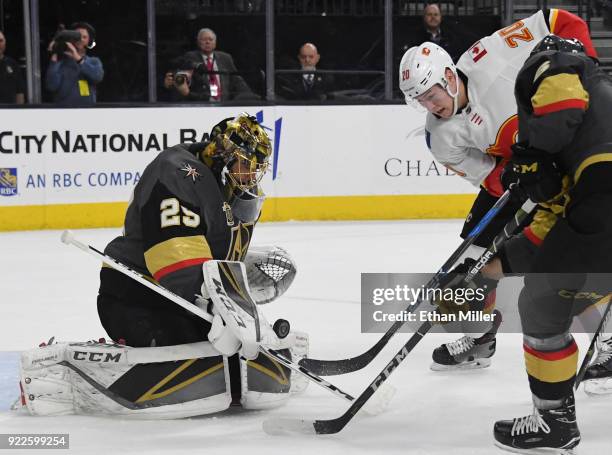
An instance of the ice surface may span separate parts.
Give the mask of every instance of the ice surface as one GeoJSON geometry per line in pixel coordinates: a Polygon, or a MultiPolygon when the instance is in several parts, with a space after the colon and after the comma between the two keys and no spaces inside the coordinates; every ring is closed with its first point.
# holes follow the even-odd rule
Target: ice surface
{"type": "MultiPolygon", "coordinates": [[[[4,266],[0,281],[0,433],[70,433],[71,454],[284,454],[433,454],[488,454],[503,453],[493,446],[492,427],[494,420],[530,414],[531,402],[523,361],[520,334],[501,334],[498,338],[498,350],[489,369],[453,373],[429,371],[431,349],[456,336],[429,333],[388,380],[398,390],[385,413],[374,417],[358,415],[340,434],[329,436],[270,436],[263,432],[262,423],[266,418],[323,419],[338,417],[349,405],[312,384],[303,395],[293,398],[286,406],[272,411],[248,412],[234,410],[214,416],[172,421],[130,421],[119,419],[74,416],[38,418],[6,411],[18,392],[16,351],[31,348],[53,336],[62,341],[84,341],[105,335],[97,319],[96,305],[99,265],[94,258],[60,242],[61,231],[0,233],[0,247],[4,266]]],[[[289,250],[300,266],[295,282],[284,297],[264,308],[269,319],[287,318],[294,328],[310,332],[311,356],[321,358],[340,358],[356,355],[372,345],[381,335],[360,334],[360,272],[434,272],[457,246],[461,221],[297,223],[267,223],[256,227],[254,244],[277,244],[289,250]]],[[[583,455],[610,453],[612,442],[609,432],[612,397],[592,399],[580,391],[577,395],[577,411],[583,439],[578,452],[583,455]]],[[[365,369],[345,376],[329,377],[330,381],[357,396],[408,338],[409,334],[396,335],[378,359],[365,369]]],[[[100,248],[119,233],[119,229],[75,230],[76,238],[100,248]]],[[[577,340],[583,351],[588,341],[586,335],[578,335],[577,340]]]]}

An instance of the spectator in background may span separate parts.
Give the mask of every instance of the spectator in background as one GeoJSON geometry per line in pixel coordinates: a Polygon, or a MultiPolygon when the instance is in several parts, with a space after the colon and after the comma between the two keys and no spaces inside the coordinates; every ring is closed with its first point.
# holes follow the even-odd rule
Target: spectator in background
{"type": "Polygon", "coordinates": [[[25,87],[23,75],[21,69],[15,60],[5,55],[6,47],[6,39],[4,33],[0,30],[0,103],[5,104],[24,104],[25,100],[25,87]]]}
{"type": "Polygon", "coordinates": [[[166,96],[164,97],[166,101],[174,102],[191,101],[209,101],[210,97],[210,92],[209,77],[203,63],[196,63],[186,57],[182,57],[174,61],[173,66],[175,70],[166,72],[163,84],[166,96]]]}
{"type": "Polygon", "coordinates": [[[447,30],[442,28],[443,17],[439,5],[435,3],[431,3],[424,8],[423,15],[423,27],[422,31],[414,45],[419,45],[426,41],[432,42],[438,45],[447,51],[455,62],[459,56],[454,37],[451,36],[447,30]]]}
{"type": "Polygon", "coordinates": [[[198,50],[187,52],[184,56],[197,64],[202,63],[205,71],[211,72],[215,71],[220,73],[208,73],[210,97],[210,101],[224,101],[238,99],[258,99],[259,97],[253,93],[242,77],[236,73],[237,69],[231,55],[227,53],[216,50],[217,39],[214,31],[208,28],[203,28],[198,32],[197,39],[198,50]]]}
{"type": "Polygon", "coordinates": [[[302,71],[313,71],[309,73],[282,75],[278,77],[277,92],[280,98],[291,100],[326,100],[328,89],[330,85],[330,79],[324,75],[317,73],[317,65],[320,59],[320,55],[315,45],[311,43],[306,43],[301,46],[297,57],[302,71]]]}
{"type": "Polygon", "coordinates": [[[95,31],[88,23],[80,22],[72,25],[71,29],[80,32],[80,40],[65,42],[66,51],[62,52],[58,51],[55,45],[55,39],[50,43],[49,50],[51,54],[50,62],[46,75],[45,83],[46,87],[52,94],[54,103],[66,106],[93,106],[96,102],[96,86],[102,81],[104,74],[102,63],[99,58],[87,56],[87,49],[92,49],[95,45],[95,31]]]}

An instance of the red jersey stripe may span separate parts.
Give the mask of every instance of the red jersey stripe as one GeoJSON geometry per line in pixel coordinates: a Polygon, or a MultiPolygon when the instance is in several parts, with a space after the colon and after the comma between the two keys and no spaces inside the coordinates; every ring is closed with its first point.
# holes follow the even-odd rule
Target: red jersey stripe
{"type": "Polygon", "coordinates": [[[580,99],[569,99],[534,108],[534,113],[536,116],[540,116],[563,110],[570,109],[577,109],[586,110],[587,106],[587,101],[580,99]]]}
{"type": "Polygon", "coordinates": [[[540,359],[545,360],[552,361],[561,360],[571,356],[572,355],[577,352],[578,349],[576,344],[573,340],[570,345],[562,350],[549,352],[539,351],[535,350],[527,345],[523,344],[524,351],[540,359]]]}
{"type": "Polygon", "coordinates": [[[539,238],[532,230],[530,226],[527,226],[523,231],[524,234],[526,238],[534,244],[534,245],[539,246],[543,243],[543,239],[539,238]]]}
{"type": "Polygon", "coordinates": [[[154,278],[158,281],[165,276],[173,272],[192,266],[201,264],[212,259],[210,258],[195,258],[181,261],[170,265],[163,268],[159,270],[154,274],[154,278]]]}

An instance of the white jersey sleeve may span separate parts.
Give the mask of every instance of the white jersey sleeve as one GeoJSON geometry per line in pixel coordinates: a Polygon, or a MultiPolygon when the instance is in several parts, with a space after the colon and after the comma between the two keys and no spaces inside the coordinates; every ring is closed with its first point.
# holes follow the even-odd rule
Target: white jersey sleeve
{"type": "Polygon", "coordinates": [[[479,186],[496,165],[496,161],[494,157],[486,154],[481,150],[475,147],[466,146],[465,129],[464,123],[460,117],[456,116],[446,120],[437,119],[434,115],[429,113],[426,122],[427,143],[434,158],[443,165],[467,180],[475,186],[479,186]]]}

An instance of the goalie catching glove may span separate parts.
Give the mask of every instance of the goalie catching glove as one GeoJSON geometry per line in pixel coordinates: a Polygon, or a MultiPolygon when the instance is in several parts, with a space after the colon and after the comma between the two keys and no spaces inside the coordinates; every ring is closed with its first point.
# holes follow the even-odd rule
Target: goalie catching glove
{"type": "Polygon", "coordinates": [[[438,312],[442,314],[458,314],[473,310],[478,311],[482,311],[485,305],[487,296],[497,288],[498,280],[486,278],[479,273],[468,283],[464,283],[464,278],[477,261],[471,258],[466,258],[463,263],[459,264],[452,271],[447,274],[446,279],[434,295],[431,303],[438,307],[438,312]]]}
{"type": "Polygon", "coordinates": [[[276,299],[282,295],[292,283],[297,272],[295,263],[287,251],[281,247],[275,246],[251,246],[244,260],[247,275],[251,294],[256,303],[260,305],[268,303],[276,299]]]}

